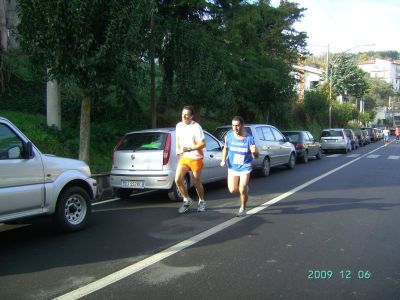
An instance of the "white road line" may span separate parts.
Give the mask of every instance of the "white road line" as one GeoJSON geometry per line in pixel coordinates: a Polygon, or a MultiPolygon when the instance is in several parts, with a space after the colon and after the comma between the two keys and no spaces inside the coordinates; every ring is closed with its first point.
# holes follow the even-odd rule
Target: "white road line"
{"type": "MultiPolygon", "coordinates": [[[[382,155],[369,155],[365,157],[368,158],[374,159],[379,157],[382,155]]],[[[379,149],[378,147],[377,149],[379,149]]]]}
{"type": "Polygon", "coordinates": [[[397,160],[399,160],[400,158],[400,156],[394,156],[390,155],[392,156],[388,156],[388,159],[397,160]]]}
{"type": "Polygon", "coordinates": [[[353,158],[358,157],[362,154],[349,154],[351,155],[347,155],[346,157],[353,158]]]}
{"type": "Polygon", "coordinates": [[[55,298],[55,300],[67,300],[78,299],[90,294],[114,283],[138,272],[154,264],[191,246],[245,219],[250,216],[255,214],[301,190],[318,181],[338,171],[359,160],[365,156],[379,149],[379,148],[346,163],[303,184],[264,203],[259,206],[252,209],[247,212],[247,216],[240,218],[236,217],[224,222],[190,238],[174,245],[143,260],[128,266],[118,271],[97,280],[87,285],[55,298]]]}
{"type": "Polygon", "coordinates": [[[332,154],[330,155],[325,156],[327,157],[338,157],[343,155],[341,154],[332,154]]]}

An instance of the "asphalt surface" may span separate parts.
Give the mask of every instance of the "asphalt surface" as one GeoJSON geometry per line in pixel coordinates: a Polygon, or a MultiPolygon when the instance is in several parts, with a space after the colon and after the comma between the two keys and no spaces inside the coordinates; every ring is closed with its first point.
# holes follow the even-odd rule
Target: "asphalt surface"
{"type": "Polygon", "coordinates": [[[310,159],[308,164],[297,164],[294,170],[275,169],[267,179],[253,176],[250,183],[249,216],[245,218],[235,218],[239,203],[239,197],[228,193],[225,181],[205,186],[208,210],[197,214],[195,206],[184,216],[177,213],[178,203],[170,202],[165,194],[160,192],[138,195],[126,201],[115,201],[96,204],[93,209],[91,226],[83,231],[71,234],[63,234],[55,230],[49,219],[34,220],[31,224],[0,225],[0,299],[76,299],[80,297],[87,299],[313,299],[400,299],[400,242],[398,236],[400,225],[400,171],[400,144],[392,143],[385,147],[379,142],[346,154],[328,154],[321,160],[310,159]]]}

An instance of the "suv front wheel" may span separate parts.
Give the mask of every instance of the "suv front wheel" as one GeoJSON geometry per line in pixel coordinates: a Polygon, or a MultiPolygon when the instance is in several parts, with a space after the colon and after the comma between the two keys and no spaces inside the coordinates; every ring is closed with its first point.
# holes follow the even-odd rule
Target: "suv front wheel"
{"type": "Polygon", "coordinates": [[[87,224],[90,216],[91,210],[91,205],[90,198],[87,192],[82,187],[76,186],[72,186],[63,191],[59,197],[55,213],[55,220],[62,230],[68,232],[76,231],[84,228],[87,224]]]}

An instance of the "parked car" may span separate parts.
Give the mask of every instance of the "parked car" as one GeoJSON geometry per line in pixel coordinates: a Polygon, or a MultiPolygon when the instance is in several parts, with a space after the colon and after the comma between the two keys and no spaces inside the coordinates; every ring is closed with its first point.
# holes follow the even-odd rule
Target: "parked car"
{"type": "Polygon", "coordinates": [[[364,127],[366,128],[362,128],[362,129],[367,131],[368,133],[369,139],[370,137],[370,142],[374,142],[378,140],[378,138],[374,129],[370,127],[364,127]]]}
{"type": "Polygon", "coordinates": [[[366,144],[370,144],[371,142],[371,138],[368,132],[369,131],[365,129],[361,129],[361,130],[365,137],[366,144]]]}
{"type": "MultiPolygon", "coordinates": [[[[178,160],[175,147],[175,128],[161,128],[159,129],[152,129],[130,132],[124,135],[114,148],[110,178],[111,185],[120,198],[126,198],[130,196],[134,190],[166,190],[171,201],[182,201],[183,199],[174,181],[178,160]]],[[[216,137],[205,131],[206,149],[204,152],[204,167],[202,171],[202,183],[207,183],[224,179],[227,177],[227,170],[220,167],[220,162],[222,158],[222,151],[223,145],[216,137]]],[[[188,189],[192,187],[194,182],[190,171],[184,181],[188,189]]]]}
{"type": "MultiPolygon", "coordinates": [[[[256,146],[257,146],[260,153],[259,157],[253,161],[254,169],[258,171],[262,176],[268,176],[270,172],[270,168],[284,165],[291,169],[295,168],[296,152],[293,144],[289,142],[287,138],[274,126],[266,124],[245,124],[245,130],[254,137],[256,146]]],[[[232,128],[231,125],[226,125],[215,128],[214,135],[217,136],[223,143],[226,135],[232,128]]]]}
{"type": "Polygon", "coordinates": [[[357,138],[359,142],[359,146],[362,147],[366,145],[367,144],[367,140],[366,135],[364,131],[358,128],[357,129],[353,129],[353,131],[357,138]]]}
{"type": "Polygon", "coordinates": [[[355,135],[353,130],[351,129],[346,129],[344,130],[347,136],[350,140],[351,144],[351,149],[354,150],[359,148],[360,147],[358,137],[355,135]]]}
{"type": "Polygon", "coordinates": [[[310,156],[314,156],[318,159],[321,159],[322,156],[320,143],[314,138],[310,132],[306,131],[297,131],[291,130],[293,131],[281,131],[295,147],[296,151],[296,158],[303,162],[303,163],[307,163],[310,156]]]}
{"type": "Polygon", "coordinates": [[[325,152],[332,151],[342,151],[345,153],[350,152],[352,148],[351,149],[351,144],[350,140],[347,136],[343,128],[329,128],[331,129],[326,129],[322,130],[321,135],[321,139],[320,141],[322,150],[325,152]]]}
{"type": "Polygon", "coordinates": [[[74,231],[84,228],[88,223],[91,210],[91,201],[96,195],[97,188],[96,182],[91,176],[89,166],[83,161],[58,157],[53,155],[43,154],[33,144],[18,128],[7,119],[0,117],[0,222],[12,222],[19,219],[47,215],[52,215],[59,226],[65,231],[74,231]]]}

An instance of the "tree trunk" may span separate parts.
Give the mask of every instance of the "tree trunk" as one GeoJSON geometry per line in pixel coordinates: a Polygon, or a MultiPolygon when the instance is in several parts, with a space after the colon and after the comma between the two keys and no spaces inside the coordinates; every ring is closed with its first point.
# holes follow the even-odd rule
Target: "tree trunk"
{"type": "Polygon", "coordinates": [[[90,120],[91,104],[91,100],[89,96],[85,96],[83,100],[82,101],[81,109],[80,130],[80,136],[79,155],[79,159],[89,163],[90,136],[90,120]]]}
{"type": "Polygon", "coordinates": [[[7,51],[7,32],[6,15],[7,7],[6,9],[6,4],[7,4],[5,0],[0,0],[0,48],[4,50],[5,51],[7,51]]]}

